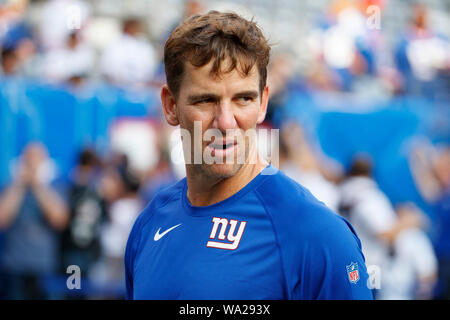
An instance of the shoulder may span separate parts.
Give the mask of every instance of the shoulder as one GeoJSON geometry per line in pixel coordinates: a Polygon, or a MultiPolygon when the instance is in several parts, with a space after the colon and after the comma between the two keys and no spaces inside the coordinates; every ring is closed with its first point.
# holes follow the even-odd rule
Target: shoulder
{"type": "Polygon", "coordinates": [[[162,208],[172,201],[174,201],[180,197],[185,184],[185,178],[173,184],[160,190],[153,199],[143,210],[139,215],[134,223],[134,224],[128,238],[125,255],[125,264],[128,271],[137,252],[144,232],[143,229],[149,222],[154,215],[162,208]]]}
{"type": "Polygon", "coordinates": [[[140,235],[143,229],[149,222],[154,215],[162,208],[172,201],[174,201],[180,197],[185,183],[185,178],[165,188],[161,189],[142,211],[137,218],[133,226],[129,236],[128,242],[128,246],[134,248],[138,246],[140,235]]]}
{"type": "Polygon", "coordinates": [[[331,210],[325,204],[318,200],[303,186],[287,176],[280,171],[274,175],[269,177],[257,188],[256,192],[265,209],[266,213],[271,221],[273,229],[280,246],[284,250],[294,244],[296,248],[290,253],[296,252],[295,256],[302,255],[306,252],[333,252],[337,254],[350,250],[358,251],[362,249],[360,240],[351,224],[344,218],[331,210]]]}
{"type": "Polygon", "coordinates": [[[278,170],[276,174],[270,176],[261,183],[255,191],[270,217],[278,224],[286,226],[287,230],[293,229],[297,233],[301,230],[302,234],[315,235],[318,231],[322,231],[331,228],[334,230],[353,231],[348,228],[353,229],[347,221],[327,207],[324,203],[315,198],[310,191],[292,179],[285,175],[282,171],[278,170]]]}
{"type": "Polygon", "coordinates": [[[272,170],[268,173],[272,173],[257,187],[257,192],[266,199],[270,200],[274,199],[285,200],[283,201],[290,200],[287,204],[296,205],[300,205],[306,203],[312,203],[323,204],[313,196],[310,191],[286,175],[283,171],[279,170],[272,170]]]}
{"type": "Polygon", "coordinates": [[[174,201],[181,197],[181,193],[184,187],[186,182],[185,177],[177,182],[166,187],[157,192],[153,199],[150,201],[140,214],[137,219],[135,224],[140,228],[150,220],[150,219],[157,211],[165,206],[172,201],[174,201]]]}
{"type": "Polygon", "coordinates": [[[370,293],[364,285],[367,275],[360,241],[354,229],[348,221],[331,210],[318,200],[305,188],[280,171],[264,180],[255,190],[258,197],[262,203],[272,224],[276,239],[279,245],[282,263],[290,298],[322,299],[333,298],[337,299],[358,298],[370,298],[370,293]],[[362,280],[356,285],[352,286],[348,280],[346,267],[354,263],[359,266],[362,280]]]}

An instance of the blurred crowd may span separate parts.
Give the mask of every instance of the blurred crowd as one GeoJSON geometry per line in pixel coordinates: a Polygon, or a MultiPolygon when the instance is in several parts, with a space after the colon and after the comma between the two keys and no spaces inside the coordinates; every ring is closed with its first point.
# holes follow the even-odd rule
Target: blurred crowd
{"type": "MultiPolygon", "coordinates": [[[[265,30],[269,37],[275,39],[272,84],[274,94],[284,89],[284,83],[292,77],[296,77],[296,85],[306,90],[311,90],[362,93],[366,96],[380,95],[387,96],[402,94],[422,95],[431,98],[448,97],[450,36],[433,27],[437,25],[431,20],[437,15],[441,15],[440,22],[444,30],[450,26],[448,11],[429,10],[425,2],[415,1],[406,7],[398,7],[398,2],[383,0],[330,0],[319,16],[309,19],[310,24],[295,33],[290,30],[288,42],[279,34],[265,30]],[[390,11],[408,9],[402,15],[408,22],[397,30],[391,30],[387,22],[390,11]]],[[[162,47],[171,30],[185,17],[212,9],[226,8],[226,2],[222,6],[216,2],[193,0],[179,1],[178,17],[156,34],[150,30],[145,13],[139,15],[135,12],[118,17],[99,16],[97,12],[100,1],[68,0],[8,0],[0,9],[0,23],[1,75],[6,76],[28,76],[55,83],[63,83],[77,86],[98,81],[106,81],[121,86],[158,86],[163,80],[162,47]]],[[[444,10],[449,8],[445,1],[434,1],[444,10]]],[[[263,29],[267,21],[267,17],[261,16],[261,22],[263,29]]],[[[119,5],[115,0],[110,6],[119,5]]],[[[229,5],[231,9],[239,7],[229,5]]]]}
{"type": "MultiPolygon", "coordinates": [[[[382,0],[328,1],[319,18],[298,38],[274,47],[268,77],[271,92],[266,125],[280,129],[280,168],[307,188],[329,207],[349,220],[360,237],[372,281],[371,285],[377,299],[450,299],[450,151],[448,142],[438,146],[427,143],[418,144],[410,156],[410,168],[420,193],[438,219],[432,227],[426,214],[412,201],[393,205],[378,186],[373,176],[374,160],[364,154],[356,154],[350,167],[343,169],[322,153],[314,137],[308,137],[299,123],[282,117],[290,91],[350,94],[368,99],[390,98],[398,96],[419,96],[448,105],[450,98],[450,43],[448,37],[431,27],[428,1],[416,2],[408,7],[406,24],[392,36],[383,31],[383,15],[394,1],[382,0]],[[367,24],[369,6],[379,8],[381,17],[378,25],[376,16],[367,24]],[[428,235],[431,228],[436,231],[432,239],[428,235]]],[[[124,298],[123,256],[128,235],[136,217],[157,191],[182,177],[173,161],[166,131],[162,129],[156,164],[147,170],[135,170],[126,154],[118,152],[101,153],[92,146],[80,150],[77,163],[66,179],[60,179],[45,145],[38,142],[28,143],[13,166],[11,181],[0,189],[0,299],[102,298],[124,298]],[[71,264],[81,268],[83,290],[66,290],[67,268],[71,264]]],[[[0,2],[0,41],[1,57],[0,78],[4,81],[19,77],[34,78],[44,82],[66,87],[75,92],[98,82],[104,82],[123,88],[157,89],[165,81],[161,54],[165,40],[176,25],[185,17],[215,8],[211,2],[190,0],[180,3],[180,15],[157,36],[149,33],[146,19],[138,15],[125,15],[119,18],[102,17],[97,14],[95,1],[69,0],[12,0],[0,2]],[[111,27],[110,20],[121,22],[111,27]]],[[[450,27],[450,9],[447,4],[444,20],[450,27]]],[[[445,8],[447,1],[436,1],[445,8]]]]}
{"type": "Polygon", "coordinates": [[[81,151],[76,167],[70,173],[69,180],[63,182],[52,174],[53,161],[48,155],[46,148],[41,143],[33,142],[26,146],[17,164],[16,175],[10,184],[3,189],[0,195],[0,227],[3,232],[3,244],[1,254],[0,294],[3,299],[25,299],[68,298],[72,297],[66,286],[67,267],[73,265],[78,266],[82,273],[81,285],[87,290],[73,293],[75,298],[87,296],[101,298],[123,298],[124,290],[124,280],[123,258],[128,235],[135,220],[144,207],[160,189],[176,181],[176,177],[170,169],[170,164],[167,157],[162,156],[159,162],[147,176],[138,176],[136,172],[130,168],[127,156],[119,153],[109,155],[102,160],[90,147],[81,151]]]}
{"type": "Polygon", "coordinates": [[[449,299],[450,279],[448,275],[448,264],[450,253],[450,213],[449,209],[450,193],[450,150],[449,145],[437,148],[429,145],[418,145],[411,155],[411,169],[422,194],[426,198],[437,217],[435,236],[431,240],[427,233],[432,229],[428,215],[412,202],[392,204],[389,199],[378,186],[373,176],[373,160],[366,154],[356,154],[349,168],[343,172],[326,164],[331,160],[324,156],[311,139],[307,139],[299,124],[287,122],[282,128],[280,142],[280,168],[290,176],[307,188],[330,208],[350,221],[360,239],[371,279],[369,284],[377,299],[396,300],[431,299],[449,299]]]}

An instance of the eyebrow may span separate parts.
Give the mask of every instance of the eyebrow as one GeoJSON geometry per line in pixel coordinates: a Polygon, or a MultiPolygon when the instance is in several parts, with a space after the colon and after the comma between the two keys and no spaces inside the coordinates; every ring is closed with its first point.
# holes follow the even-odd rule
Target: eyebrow
{"type": "Polygon", "coordinates": [[[221,100],[219,96],[214,94],[210,94],[206,93],[207,94],[196,94],[189,96],[188,96],[187,100],[189,104],[204,100],[211,99],[215,101],[221,100]]]}
{"type": "Polygon", "coordinates": [[[252,90],[248,90],[250,91],[246,91],[240,92],[234,95],[234,98],[249,97],[254,99],[258,97],[259,95],[258,91],[252,90]]]}

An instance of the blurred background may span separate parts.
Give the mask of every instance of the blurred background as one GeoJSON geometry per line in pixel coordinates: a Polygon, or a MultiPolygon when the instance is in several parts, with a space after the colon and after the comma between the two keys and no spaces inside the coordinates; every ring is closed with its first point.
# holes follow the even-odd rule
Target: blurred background
{"type": "Polygon", "coordinates": [[[120,299],[124,297],[123,256],[128,235],[137,215],[159,190],[184,176],[181,149],[176,135],[162,118],[158,91],[165,80],[162,56],[165,41],[175,26],[187,16],[213,9],[231,11],[256,20],[273,46],[268,78],[271,94],[265,128],[280,129],[279,165],[287,174],[309,189],[315,196],[352,223],[360,238],[371,278],[370,285],[377,299],[450,299],[450,0],[243,0],[239,1],[127,0],[0,0],[0,299],[120,299]],[[81,271],[81,289],[69,290],[67,267],[77,265],[81,271]]]}

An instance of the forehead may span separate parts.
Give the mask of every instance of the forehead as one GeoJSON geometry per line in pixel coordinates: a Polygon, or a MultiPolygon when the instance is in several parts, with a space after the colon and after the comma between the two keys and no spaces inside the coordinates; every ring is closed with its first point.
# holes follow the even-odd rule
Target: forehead
{"type": "Polygon", "coordinates": [[[218,94],[225,94],[243,90],[257,90],[259,93],[259,73],[255,64],[247,75],[246,75],[238,71],[236,68],[229,72],[224,72],[227,70],[229,62],[226,60],[222,63],[221,70],[225,70],[217,75],[211,74],[211,72],[213,61],[201,67],[196,67],[188,62],[185,63],[184,74],[180,89],[180,95],[192,92],[192,91],[207,92],[214,92],[218,94]]]}

